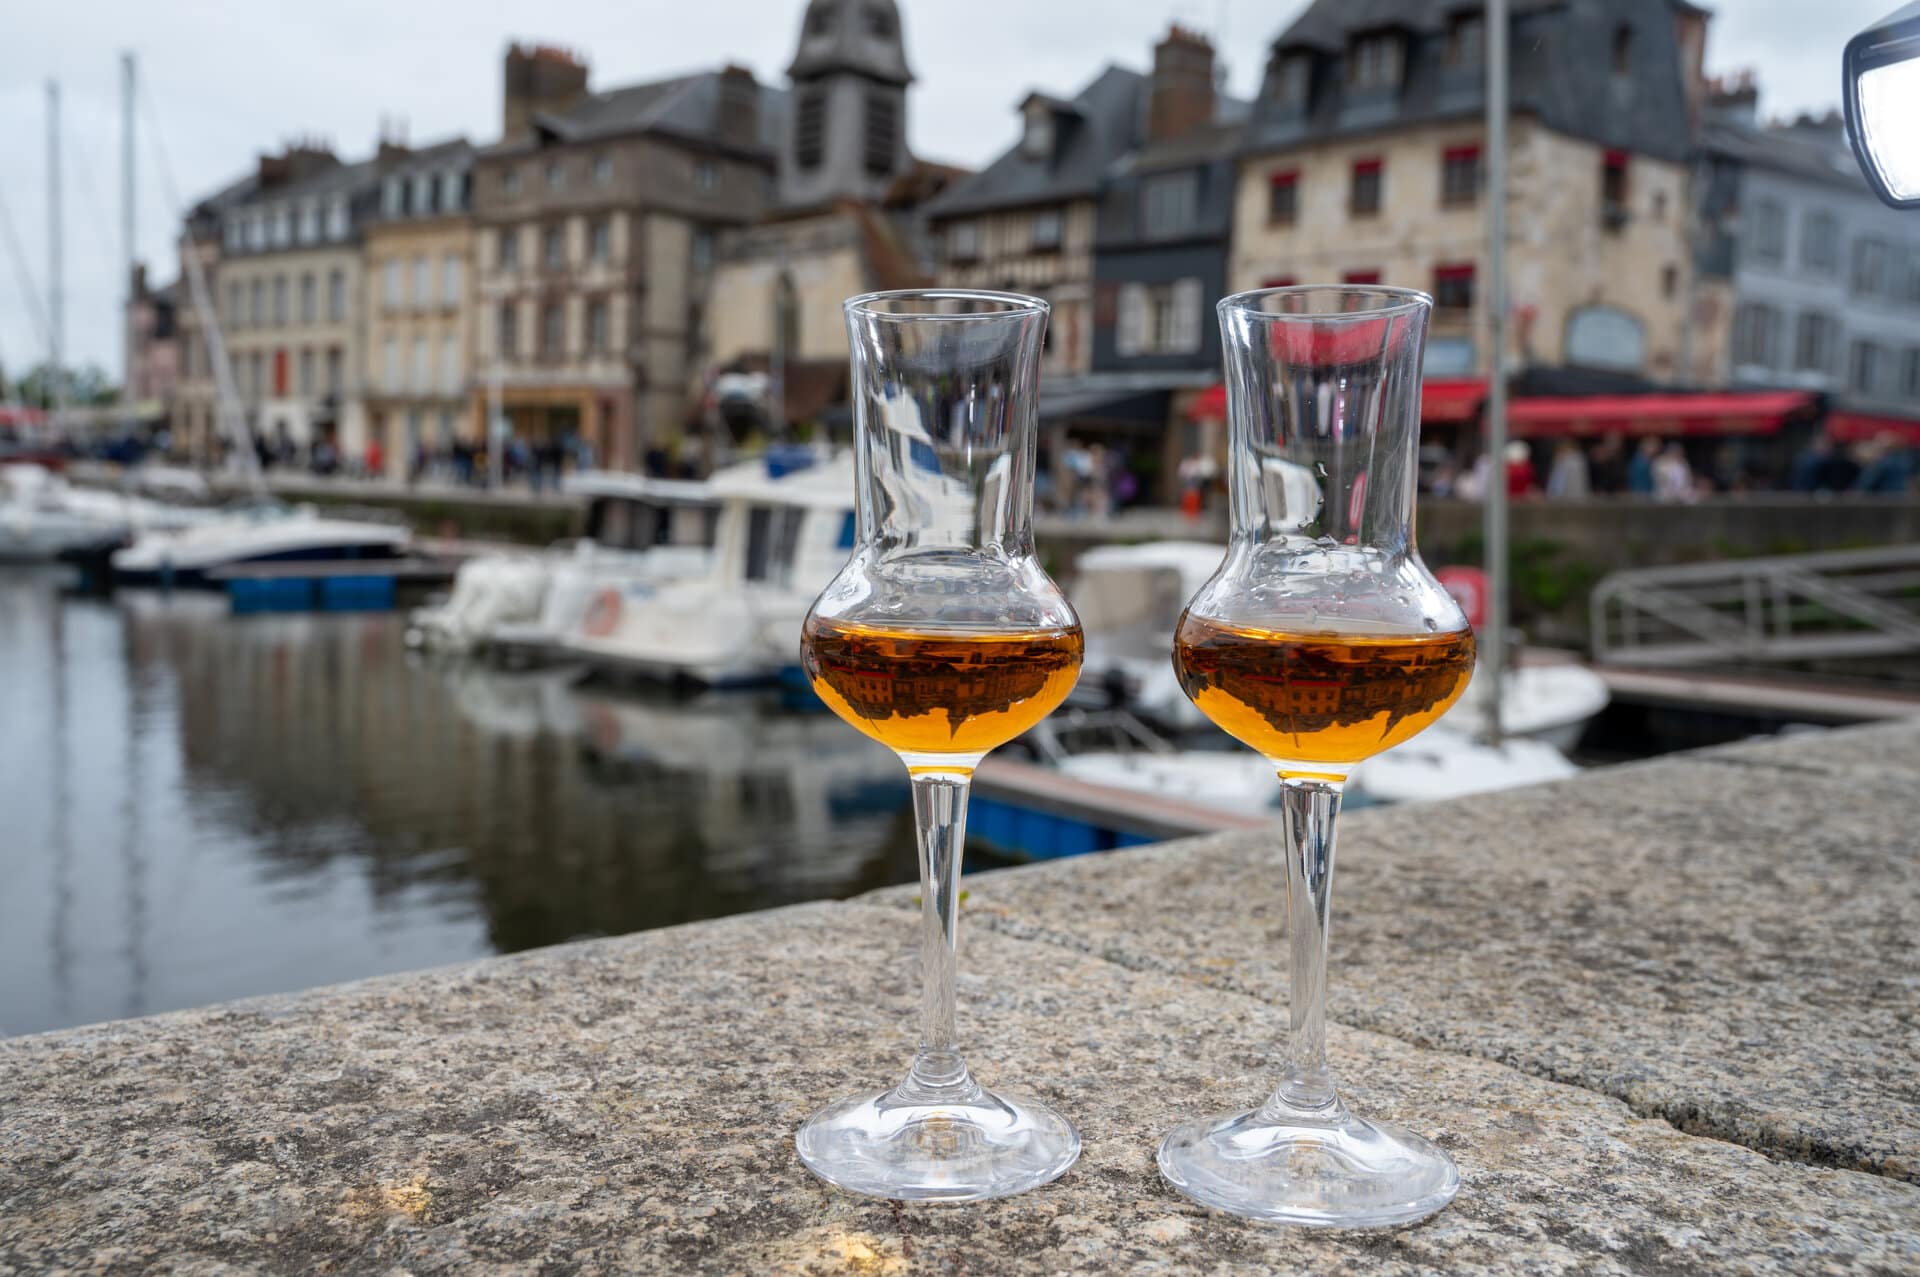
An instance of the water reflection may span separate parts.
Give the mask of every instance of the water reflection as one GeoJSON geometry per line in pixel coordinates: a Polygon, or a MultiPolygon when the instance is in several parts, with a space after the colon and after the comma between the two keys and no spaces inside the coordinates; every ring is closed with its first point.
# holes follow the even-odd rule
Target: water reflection
{"type": "Polygon", "coordinates": [[[231,616],[218,596],[139,593],[99,601],[62,596],[52,576],[14,572],[0,576],[0,803],[8,826],[0,850],[0,1033],[22,1032],[399,970],[592,935],[624,932],[911,881],[915,870],[904,780],[893,756],[818,710],[796,711],[772,696],[683,701],[572,688],[564,678],[418,663],[406,654],[393,616],[231,616]]]}

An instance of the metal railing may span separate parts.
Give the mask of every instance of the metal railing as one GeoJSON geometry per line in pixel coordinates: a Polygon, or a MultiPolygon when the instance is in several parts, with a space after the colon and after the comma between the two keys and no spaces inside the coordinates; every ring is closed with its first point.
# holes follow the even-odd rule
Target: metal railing
{"type": "Polygon", "coordinates": [[[1780,661],[1891,654],[1920,649],[1920,544],[1879,548],[1733,560],[1621,571],[1602,579],[1590,598],[1594,659],[1614,664],[1687,665],[1715,662],[1780,661]]]}

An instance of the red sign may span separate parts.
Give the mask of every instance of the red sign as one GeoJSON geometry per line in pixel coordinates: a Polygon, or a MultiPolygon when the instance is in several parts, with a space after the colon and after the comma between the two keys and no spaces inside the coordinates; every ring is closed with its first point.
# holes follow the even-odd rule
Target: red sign
{"type": "Polygon", "coordinates": [[[1490,587],[1485,573],[1477,567],[1455,565],[1441,569],[1436,575],[1441,584],[1460,606],[1470,626],[1476,630],[1480,629],[1485,621],[1490,587]]]}

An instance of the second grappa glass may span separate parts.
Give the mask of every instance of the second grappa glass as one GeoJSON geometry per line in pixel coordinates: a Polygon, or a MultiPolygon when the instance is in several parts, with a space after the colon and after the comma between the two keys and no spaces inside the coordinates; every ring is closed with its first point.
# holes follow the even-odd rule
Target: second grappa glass
{"type": "Polygon", "coordinates": [[[1047,316],[1046,302],[1012,294],[932,291],[870,294],[847,301],[856,428],[857,538],[853,558],[817,600],[803,628],[803,665],[815,691],[841,718],[897,752],[909,770],[920,854],[923,1015],[920,1048],[905,1079],[887,1091],[839,1100],[809,1118],[796,1136],[800,1157],[820,1177],[852,1191],[903,1199],[962,1201],[1008,1195],[1048,1182],[1068,1170],[1079,1153],[1079,1139],[1067,1121],[1042,1104],[991,1093],[976,1082],[959,1054],[955,1029],[956,915],[968,793],[974,767],[986,753],[1029,729],[1063,700],[1078,677],[1083,642],[1078,618],[1036,558],[1031,530],[1038,364],[1047,316]]]}
{"type": "Polygon", "coordinates": [[[1278,1222],[1345,1227],[1405,1223],[1441,1209],[1458,1190],[1458,1172],[1444,1152],[1416,1134],[1354,1115],[1337,1094],[1326,1061],[1325,1015],[1327,944],[1336,820],[1345,780],[1355,765],[1426,729],[1460,696],[1473,669],[1474,640],[1459,609],[1420,562],[1413,538],[1422,355],[1431,299],[1403,289],[1305,287],[1240,294],[1219,303],[1227,370],[1232,536],[1222,568],[1193,598],[1176,632],[1174,662],[1186,693],[1215,724],[1268,759],[1280,775],[1291,953],[1289,1050],[1284,1079],[1265,1104],[1249,1112],[1191,1121],[1168,1134],[1158,1154],[1162,1173],[1187,1196],[1235,1214],[1278,1222]]]}

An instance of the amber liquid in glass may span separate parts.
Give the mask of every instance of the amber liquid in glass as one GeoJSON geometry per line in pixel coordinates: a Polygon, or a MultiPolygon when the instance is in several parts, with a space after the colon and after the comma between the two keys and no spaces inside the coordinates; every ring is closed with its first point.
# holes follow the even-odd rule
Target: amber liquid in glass
{"type": "Polygon", "coordinates": [[[1188,696],[1211,721],[1267,758],[1296,763],[1354,764],[1412,738],[1443,714],[1463,692],[1474,668],[1475,640],[1470,630],[1412,635],[1314,634],[1237,627],[1184,614],[1175,637],[1174,667],[1188,696]]]}
{"type": "Polygon", "coordinates": [[[1083,657],[1083,637],[1078,627],[1037,632],[1009,633],[874,628],[809,617],[802,641],[803,667],[816,694],[844,720],[896,751],[907,754],[982,754],[1018,736],[1047,716],[1072,690],[1083,657]]]}

